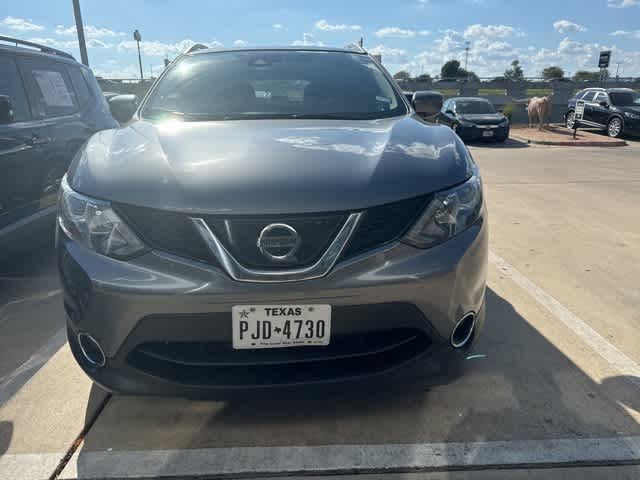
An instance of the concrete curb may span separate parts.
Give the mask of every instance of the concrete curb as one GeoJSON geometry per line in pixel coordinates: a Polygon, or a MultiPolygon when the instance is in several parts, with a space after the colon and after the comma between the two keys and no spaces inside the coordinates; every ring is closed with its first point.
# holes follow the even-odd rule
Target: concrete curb
{"type": "Polygon", "coordinates": [[[553,146],[567,146],[590,147],[613,147],[626,146],[627,142],[623,140],[612,140],[608,141],[590,140],[586,141],[580,140],[554,141],[548,141],[532,140],[524,136],[517,135],[512,132],[509,137],[530,144],[553,146]]]}

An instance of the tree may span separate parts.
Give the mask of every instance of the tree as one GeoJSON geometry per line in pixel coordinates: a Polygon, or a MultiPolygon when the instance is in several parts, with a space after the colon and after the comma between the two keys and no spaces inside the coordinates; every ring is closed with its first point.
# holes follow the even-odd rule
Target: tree
{"type": "MultiPolygon", "coordinates": [[[[573,77],[574,81],[580,82],[581,81],[592,81],[596,82],[600,80],[600,72],[588,71],[580,70],[575,73],[573,77]]],[[[605,78],[608,78],[608,72],[605,68],[605,78]]]]}
{"type": "Polygon", "coordinates": [[[409,72],[402,70],[394,74],[393,77],[395,80],[404,81],[408,81],[412,78],[409,72]]]}
{"type": "Polygon", "coordinates": [[[428,74],[422,74],[415,78],[416,81],[421,82],[425,82],[427,83],[432,81],[432,79],[430,75],[428,74]]]}
{"type": "Polygon", "coordinates": [[[556,80],[564,78],[564,71],[561,67],[557,66],[550,66],[545,68],[542,72],[542,77],[546,80],[556,80]]]}
{"type": "Polygon", "coordinates": [[[511,67],[505,70],[504,74],[504,78],[511,81],[522,81],[524,78],[524,74],[522,68],[519,63],[519,60],[516,59],[511,62],[511,67]]]}
{"type": "Polygon", "coordinates": [[[472,71],[468,71],[460,67],[460,61],[453,59],[448,61],[442,66],[441,71],[441,79],[466,79],[474,81],[479,81],[479,77],[472,71]]]}
{"type": "Polygon", "coordinates": [[[458,78],[460,69],[460,62],[454,59],[448,61],[442,66],[441,71],[441,79],[452,78],[458,78]]]}

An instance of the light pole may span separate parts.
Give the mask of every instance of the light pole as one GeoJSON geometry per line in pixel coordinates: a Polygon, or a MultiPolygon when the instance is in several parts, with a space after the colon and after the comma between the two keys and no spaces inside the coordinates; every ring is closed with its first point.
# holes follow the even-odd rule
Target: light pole
{"type": "Polygon", "coordinates": [[[140,41],[142,40],[140,32],[136,29],[133,33],[133,37],[136,42],[137,42],[138,56],[139,61],[140,79],[143,80],[143,72],[141,58],[140,45],[140,41]]]}
{"type": "Polygon", "coordinates": [[[82,19],[80,7],[79,0],[72,0],[76,25],[81,60],[84,65],[89,66],[88,58],[85,39],[82,19]]]}

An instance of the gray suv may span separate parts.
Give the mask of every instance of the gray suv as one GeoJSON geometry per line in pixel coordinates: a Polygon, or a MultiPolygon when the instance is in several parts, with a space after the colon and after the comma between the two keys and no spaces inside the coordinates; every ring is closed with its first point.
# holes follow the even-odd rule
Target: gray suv
{"type": "Polygon", "coordinates": [[[202,50],[186,53],[170,64],[123,127],[96,133],[76,156],[63,182],[59,203],[57,245],[71,349],[80,365],[98,384],[111,391],[131,394],[194,395],[283,386],[404,377],[400,372],[418,372],[410,378],[430,378],[457,362],[477,339],[483,324],[488,247],[487,216],[478,168],[466,147],[451,129],[422,122],[380,63],[360,49],[305,48],[202,50]]]}

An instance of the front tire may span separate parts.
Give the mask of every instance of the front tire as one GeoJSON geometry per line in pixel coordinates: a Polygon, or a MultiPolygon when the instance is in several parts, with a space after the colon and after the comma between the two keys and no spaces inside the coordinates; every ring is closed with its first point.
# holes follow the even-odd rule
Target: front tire
{"type": "Polygon", "coordinates": [[[609,120],[607,127],[607,133],[610,137],[615,138],[619,138],[622,134],[623,130],[623,126],[622,119],[618,117],[614,117],[609,120]]]}
{"type": "Polygon", "coordinates": [[[573,130],[575,126],[575,112],[573,111],[569,111],[566,115],[565,120],[565,124],[567,129],[573,130]]]}

